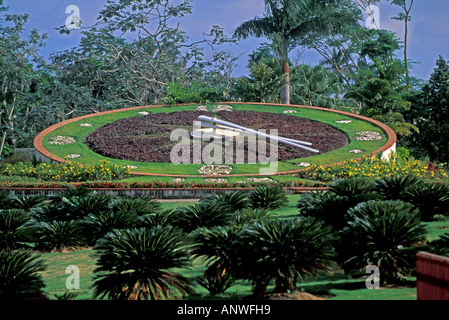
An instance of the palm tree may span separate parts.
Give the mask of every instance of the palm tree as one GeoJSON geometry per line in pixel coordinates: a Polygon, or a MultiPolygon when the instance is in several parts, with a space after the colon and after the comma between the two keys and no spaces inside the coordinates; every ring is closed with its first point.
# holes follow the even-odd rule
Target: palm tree
{"type": "Polygon", "coordinates": [[[94,248],[98,266],[94,271],[94,293],[95,297],[119,300],[153,300],[174,297],[177,292],[184,296],[192,291],[190,282],[186,278],[170,269],[187,267],[191,265],[190,254],[183,235],[182,231],[171,226],[158,226],[151,228],[138,228],[118,230],[114,230],[98,241],[94,248]]]}
{"type": "Polygon", "coordinates": [[[292,95],[293,104],[298,104],[310,106],[327,107],[334,107],[336,100],[333,95],[337,96],[343,92],[343,88],[338,77],[334,72],[327,70],[321,65],[312,66],[308,65],[300,65],[292,69],[292,83],[294,83],[294,89],[292,95]]]}
{"type": "Polygon", "coordinates": [[[338,11],[336,6],[337,0],[317,1],[319,0],[265,0],[266,12],[265,16],[261,18],[257,17],[251,20],[244,22],[235,29],[233,36],[237,39],[245,39],[251,36],[259,38],[269,38],[272,42],[273,48],[278,56],[282,61],[282,75],[286,75],[285,80],[285,84],[281,90],[281,104],[290,104],[290,82],[289,73],[288,54],[291,49],[297,45],[297,41],[304,36],[314,32],[319,33],[326,34],[334,32],[340,28],[344,23],[342,16],[338,11]]]}

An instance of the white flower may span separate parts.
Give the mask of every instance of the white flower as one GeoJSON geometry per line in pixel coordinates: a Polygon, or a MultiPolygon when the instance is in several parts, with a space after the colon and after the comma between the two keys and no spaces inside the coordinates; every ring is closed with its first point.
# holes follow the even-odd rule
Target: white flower
{"type": "Polygon", "coordinates": [[[312,165],[310,163],[302,162],[298,164],[297,165],[297,166],[302,167],[309,167],[312,165]]]}
{"type": "Polygon", "coordinates": [[[339,121],[336,122],[340,124],[345,124],[352,123],[352,121],[350,120],[341,120],[339,121]]]}
{"type": "Polygon", "coordinates": [[[206,106],[198,106],[196,109],[196,111],[206,111],[207,113],[208,110],[206,106]]]}
{"type": "Polygon", "coordinates": [[[56,145],[63,145],[72,144],[76,142],[74,138],[62,136],[57,136],[53,138],[50,138],[49,140],[49,144],[56,145]]]}
{"type": "Polygon", "coordinates": [[[204,182],[209,183],[227,183],[227,179],[205,179],[204,182]]]}
{"type": "Polygon", "coordinates": [[[67,158],[72,159],[80,158],[82,156],[78,154],[70,154],[66,156],[67,158]]]}
{"type": "Polygon", "coordinates": [[[354,153],[357,154],[362,153],[365,151],[358,149],[353,150],[349,151],[349,153],[354,153]]]}
{"type": "Polygon", "coordinates": [[[356,137],[355,136],[355,140],[364,141],[368,141],[381,140],[382,138],[381,134],[378,132],[364,131],[366,132],[359,132],[356,134],[360,136],[356,137]]]}
{"type": "Polygon", "coordinates": [[[255,182],[270,182],[274,181],[274,180],[270,178],[266,178],[266,177],[264,178],[247,178],[248,181],[255,182]]]}
{"type": "Polygon", "coordinates": [[[287,114],[292,113],[297,113],[297,111],[295,110],[285,110],[283,113],[287,114]]]}
{"type": "Polygon", "coordinates": [[[233,109],[233,107],[228,105],[217,105],[213,107],[213,112],[226,111],[232,111],[233,109]]]}
{"type": "Polygon", "coordinates": [[[88,123],[83,123],[79,125],[82,127],[92,127],[92,125],[88,123]]]}
{"type": "Polygon", "coordinates": [[[148,115],[151,113],[144,111],[140,112],[138,112],[138,114],[143,115],[148,115]]]}
{"type": "Polygon", "coordinates": [[[212,175],[210,176],[217,175],[225,175],[230,173],[233,169],[231,166],[223,165],[205,165],[198,169],[198,172],[204,175],[212,175]]]}
{"type": "Polygon", "coordinates": [[[128,165],[123,168],[133,169],[137,169],[139,167],[136,166],[128,165]]]}

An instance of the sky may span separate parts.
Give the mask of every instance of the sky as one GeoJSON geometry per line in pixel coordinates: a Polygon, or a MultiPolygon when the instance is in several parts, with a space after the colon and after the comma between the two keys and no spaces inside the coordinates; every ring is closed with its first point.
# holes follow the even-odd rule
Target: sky
{"type": "MultiPolygon", "coordinates": [[[[424,80],[428,79],[435,67],[436,61],[440,55],[449,61],[449,0],[414,0],[412,12],[412,20],[409,27],[409,58],[417,63],[412,71],[412,75],[424,80]]],[[[100,11],[108,1],[101,0],[4,0],[4,5],[8,6],[11,13],[28,13],[30,17],[28,27],[37,29],[42,33],[48,33],[47,47],[40,52],[44,57],[48,57],[50,53],[72,48],[78,44],[80,37],[79,32],[74,32],[69,35],[61,35],[55,28],[62,26],[70,14],[65,12],[67,7],[73,5],[78,6],[83,25],[94,25],[100,11]]],[[[218,25],[223,28],[226,34],[231,35],[234,29],[244,21],[252,19],[257,16],[262,16],[264,12],[264,0],[193,0],[193,13],[181,20],[181,29],[185,31],[192,40],[201,38],[203,33],[210,31],[213,25],[218,25]]],[[[241,57],[237,62],[237,67],[234,72],[234,76],[246,75],[248,71],[246,68],[248,57],[265,39],[252,38],[240,42],[236,45],[222,48],[228,50],[241,57]]],[[[404,28],[403,23],[391,19],[400,9],[383,0],[379,5],[380,27],[395,32],[399,38],[403,39],[404,28]]],[[[301,53],[299,63],[316,64],[320,59],[319,55],[310,50],[296,49],[291,52],[292,57],[297,57],[301,53]]],[[[402,53],[398,51],[398,57],[402,57],[402,53]]]]}

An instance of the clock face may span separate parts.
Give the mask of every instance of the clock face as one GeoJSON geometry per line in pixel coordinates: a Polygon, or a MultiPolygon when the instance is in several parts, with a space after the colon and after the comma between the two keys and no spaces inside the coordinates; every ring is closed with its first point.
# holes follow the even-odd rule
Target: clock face
{"type": "Polygon", "coordinates": [[[340,111],[310,107],[241,103],[229,103],[225,105],[199,106],[194,104],[147,106],[108,111],[72,119],[48,128],[35,139],[36,149],[44,156],[60,162],[67,160],[84,165],[97,164],[101,161],[106,161],[112,165],[129,168],[133,174],[142,175],[180,177],[194,177],[208,174],[200,168],[212,165],[228,165],[223,170],[227,176],[249,176],[260,175],[260,169],[277,162],[279,165],[276,174],[291,174],[313,165],[319,166],[340,163],[367,155],[390,150],[395,142],[395,135],[389,133],[391,129],[377,121],[340,111]],[[266,141],[265,145],[254,144],[247,132],[256,132],[257,141],[266,141]],[[184,133],[177,137],[174,133],[179,131],[184,133]],[[183,161],[173,161],[173,155],[177,158],[183,161]],[[270,140],[269,134],[277,139],[270,140]],[[259,161],[264,158],[270,161],[259,161]],[[226,152],[234,149],[233,153],[226,152]]]}
{"type": "MultiPolygon", "coordinates": [[[[192,138],[200,139],[204,149],[212,140],[233,138],[237,139],[242,135],[255,135],[259,140],[265,138],[269,149],[270,138],[278,138],[278,160],[283,161],[310,156],[342,148],[348,144],[348,138],[344,133],[326,124],[290,115],[265,112],[249,111],[220,111],[216,114],[202,111],[181,111],[177,112],[152,114],[122,119],[108,124],[92,132],[86,139],[86,145],[93,151],[104,156],[117,159],[158,163],[171,163],[171,152],[176,143],[170,140],[171,133],[175,130],[185,129],[192,138]]],[[[244,146],[245,160],[252,153],[258,154],[260,151],[257,145],[253,145],[247,139],[243,142],[244,146]]],[[[191,155],[193,164],[193,149],[191,155]]]]}

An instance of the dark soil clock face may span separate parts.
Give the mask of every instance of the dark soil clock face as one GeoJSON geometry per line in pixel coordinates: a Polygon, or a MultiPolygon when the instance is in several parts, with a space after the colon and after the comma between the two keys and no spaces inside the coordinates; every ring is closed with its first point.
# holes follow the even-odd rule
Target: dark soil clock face
{"type": "MultiPolygon", "coordinates": [[[[269,133],[271,129],[277,129],[279,136],[312,143],[313,147],[323,153],[329,152],[346,146],[349,142],[347,136],[342,132],[328,125],[319,122],[285,114],[251,111],[222,111],[215,113],[200,111],[181,111],[169,113],[158,113],[123,119],[107,124],[88,135],[85,141],[86,145],[93,151],[103,156],[116,159],[155,163],[170,163],[170,153],[176,142],[170,141],[170,135],[174,129],[185,129],[191,131],[194,123],[200,115],[214,117],[256,130],[264,129],[269,133]]],[[[279,143],[278,148],[278,161],[284,161],[311,156],[316,154],[309,151],[279,143]]],[[[252,146],[245,142],[245,155],[249,152],[257,152],[257,150],[249,150],[252,146]]],[[[268,151],[266,156],[270,156],[268,151]]]]}

